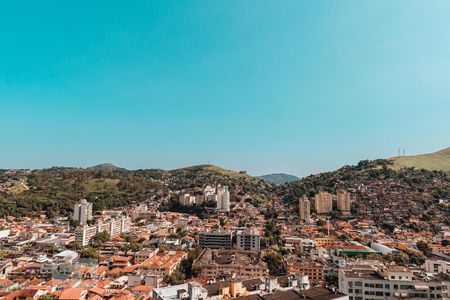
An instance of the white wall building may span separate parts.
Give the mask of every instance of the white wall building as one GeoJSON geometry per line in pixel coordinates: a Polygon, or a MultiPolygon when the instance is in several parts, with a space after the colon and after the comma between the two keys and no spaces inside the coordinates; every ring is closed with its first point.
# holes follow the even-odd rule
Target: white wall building
{"type": "Polygon", "coordinates": [[[250,231],[251,230],[240,230],[236,232],[236,249],[238,250],[251,251],[259,251],[260,249],[260,237],[259,233],[250,231]]]}
{"type": "Polygon", "coordinates": [[[74,210],[73,219],[77,221],[79,221],[80,225],[84,225],[88,223],[86,222],[93,219],[92,212],[92,203],[87,202],[86,198],[81,200],[81,201],[76,204],[75,203],[74,210]]]}
{"type": "Polygon", "coordinates": [[[449,279],[441,276],[423,272],[424,271],[413,271],[404,267],[396,266],[387,268],[368,265],[348,265],[339,269],[339,291],[348,295],[350,299],[359,300],[383,300],[410,299],[440,299],[449,300],[450,283],[449,279]]]}
{"type": "Polygon", "coordinates": [[[227,186],[218,186],[217,191],[217,209],[219,210],[226,211],[226,212],[230,211],[230,194],[227,186]]]}
{"type": "Polygon", "coordinates": [[[100,222],[92,226],[85,225],[76,229],[75,234],[75,238],[78,243],[82,246],[88,245],[91,240],[97,233],[106,231],[111,237],[116,237],[125,232],[128,232],[130,228],[131,220],[129,217],[122,217],[114,219],[110,219],[104,222],[100,222]]]}

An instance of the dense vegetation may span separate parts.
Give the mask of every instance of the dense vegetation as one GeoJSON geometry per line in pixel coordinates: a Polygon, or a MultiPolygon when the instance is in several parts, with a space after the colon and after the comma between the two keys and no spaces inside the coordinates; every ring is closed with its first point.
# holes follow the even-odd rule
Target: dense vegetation
{"type": "MultiPolygon", "coordinates": [[[[342,189],[352,189],[356,191],[361,187],[379,188],[398,192],[403,195],[412,194],[412,201],[420,202],[426,207],[430,206],[439,199],[450,199],[450,174],[440,171],[430,171],[422,169],[405,168],[398,170],[393,169],[391,160],[365,160],[354,166],[345,166],[336,171],[312,175],[291,183],[275,186],[260,179],[248,175],[244,172],[234,172],[210,165],[203,165],[167,171],[156,169],[150,169],[130,171],[112,166],[82,169],[78,168],[54,168],[42,170],[0,170],[0,217],[11,215],[19,217],[45,213],[49,217],[70,214],[76,201],[85,198],[94,203],[94,211],[128,205],[134,202],[140,202],[154,197],[159,198],[170,196],[168,200],[161,205],[160,209],[190,212],[177,204],[177,195],[169,191],[200,192],[202,186],[220,184],[229,186],[232,203],[242,199],[257,206],[267,201],[274,195],[281,196],[281,199],[288,203],[296,204],[300,196],[305,195],[312,197],[320,190],[335,192],[342,189]]],[[[208,207],[194,207],[187,209],[194,210],[196,214],[203,214],[208,207]]],[[[450,208],[447,213],[450,225],[450,208]]]]}
{"type": "Polygon", "coordinates": [[[450,178],[449,174],[441,171],[430,171],[423,169],[404,168],[399,170],[395,170],[391,168],[392,162],[388,160],[364,160],[353,166],[345,166],[336,171],[321,173],[316,175],[312,175],[295,182],[280,186],[278,192],[286,202],[296,203],[299,197],[305,195],[312,197],[320,190],[336,193],[339,190],[357,189],[362,186],[371,186],[375,185],[387,187],[391,187],[391,189],[407,191],[422,196],[426,199],[445,199],[450,197],[450,178]]]}
{"type": "Polygon", "coordinates": [[[152,197],[162,197],[168,195],[169,190],[178,191],[184,189],[191,189],[209,184],[213,185],[220,184],[229,186],[233,202],[237,196],[254,195],[263,195],[270,189],[269,185],[242,172],[235,172],[208,165],[198,166],[168,171],[156,169],[150,169],[129,171],[109,165],[84,169],[78,168],[55,168],[40,170],[20,170],[16,171],[0,170],[0,218],[9,215],[18,217],[44,213],[49,217],[60,215],[70,215],[76,202],[85,197],[94,204],[94,211],[119,207],[146,200],[152,197]]]}

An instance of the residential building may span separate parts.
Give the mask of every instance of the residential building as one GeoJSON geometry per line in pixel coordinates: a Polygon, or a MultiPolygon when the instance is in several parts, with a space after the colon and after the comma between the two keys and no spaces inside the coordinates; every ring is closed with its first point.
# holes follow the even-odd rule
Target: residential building
{"type": "Polygon", "coordinates": [[[259,233],[249,230],[240,230],[236,232],[236,250],[253,251],[259,251],[260,249],[260,237],[259,233]]]}
{"type": "Polygon", "coordinates": [[[203,287],[199,284],[201,283],[193,282],[188,283],[153,289],[152,294],[152,300],[176,300],[180,299],[193,300],[203,300],[208,299],[208,291],[203,287]]]}
{"type": "Polygon", "coordinates": [[[134,263],[136,264],[140,264],[144,262],[146,260],[152,257],[158,253],[158,249],[154,249],[144,248],[135,253],[134,258],[134,263]]]}
{"type": "Polygon", "coordinates": [[[314,203],[315,209],[318,214],[326,214],[332,212],[333,195],[327,192],[321,191],[316,194],[314,199],[314,203]]]}
{"type": "Polygon", "coordinates": [[[112,238],[119,236],[123,233],[128,232],[130,227],[131,221],[129,217],[122,217],[118,218],[110,219],[103,222],[100,221],[96,224],[91,226],[85,225],[76,229],[75,232],[75,238],[78,243],[82,246],[88,245],[91,240],[97,233],[106,231],[112,238]]]}
{"type": "Polygon", "coordinates": [[[309,280],[318,283],[323,282],[325,273],[324,271],[324,267],[321,263],[301,258],[295,255],[293,255],[285,260],[286,268],[289,274],[304,275],[308,276],[309,280]]]}
{"type": "Polygon", "coordinates": [[[93,219],[92,212],[92,203],[88,203],[86,199],[82,199],[82,200],[75,204],[74,208],[73,219],[77,221],[79,221],[80,225],[85,225],[89,221],[93,219]]]}
{"type": "Polygon", "coordinates": [[[249,278],[263,276],[268,273],[266,265],[261,256],[261,252],[240,251],[211,249],[205,249],[193,264],[196,269],[201,270],[200,277],[211,279],[219,277],[244,277],[249,278]]]}
{"type": "Polygon", "coordinates": [[[443,275],[435,275],[421,271],[413,271],[405,267],[396,266],[390,267],[367,265],[348,265],[339,269],[339,292],[349,295],[349,299],[358,300],[380,299],[393,300],[404,298],[411,299],[438,299],[449,300],[450,278],[443,275]]]}
{"type": "Polygon", "coordinates": [[[352,197],[351,193],[346,191],[339,191],[337,194],[337,209],[344,215],[350,215],[351,213],[350,208],[351,210],[352,197]]]}
{"type": "Polygon", "coordinates": [[[218,230],[220,231],[206,232],[201,232],[199,235],[199,244],[202,248],[223,249],[231,249],[233,246],[233,237],[232,232],[222,231],[218,230]]]}
{"type": "Polygon", "coordinates": [[[310,215],[310,209],[311,211],[310,203],[309,199],[305,196],[299,198],[299,210],[300,218],[303,222],[308,223],[310,223],[311,220],[310,215]]]}
{"type": "Polygon", "coordinates": [[[230,211],[230,194],[227,186],[218,186],[217,191],[217,209],[223,211],[227,212],[230,211]]]}
{"type": "Polygon", "coordinates": [[[150,271],[155,274],[161,274],[165,276],[171,275],[180,265],[182,260],[187,257],[187,253],[183,251],[166,251],[168,252],[159,251],[157,254],[149,258],[139,265],[138,268],[140,270],[145,270],[150,271]]]}

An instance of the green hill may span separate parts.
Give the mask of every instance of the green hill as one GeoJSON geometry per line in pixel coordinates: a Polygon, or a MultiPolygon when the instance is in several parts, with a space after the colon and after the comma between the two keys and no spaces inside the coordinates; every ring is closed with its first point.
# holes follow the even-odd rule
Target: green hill
{"type": "Polygon", "coordinates": [[[162,198],[169,195],[169,191],[177,191],[185,189],[193,190],[208,185],[222,184],[229,187],[232,200],[249,195],[267,196],[270,185],[259,179],[251,176],[242,171],[238,172],[224,169],[213,165],[201,165],[172,170],[150,169],[128,170],[109,164],[103,164],[88,168],[79,168],[57,167],[39,170],[0,170],[0,217],[11,215],[16,217],[27,216],[46,213],[50,217],[61,215],[67,216],[72,213],[74,203],[85,197],[94,204],[94,211],[127,206],[134,202],[140,202],[155,197],[162,198]]]}
{"type": "Polygon", "coordinates": [[[419,155],[394,157],[389,159],[393,162],[392,167],[393,169],[398,170],[404,168],[412,168],[423,169],[433,171],[433,170],[446,171],[446,172],[450,171],[450,147],[440,151],[432,153],[419,155]]]}
{"type": "Polygon", "coordinates": [[[299,180],[300,178],[296,176],[282,173],[273,173],[275,174],[270,174],[258,176],[258,178],[259,178],[269,183],[274,184],[282,184],[291,182],[299,180]]]}

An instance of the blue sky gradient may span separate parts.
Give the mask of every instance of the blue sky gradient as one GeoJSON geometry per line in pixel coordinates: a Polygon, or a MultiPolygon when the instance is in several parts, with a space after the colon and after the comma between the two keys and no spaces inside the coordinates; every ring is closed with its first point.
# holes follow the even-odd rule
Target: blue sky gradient
{"type": "Polygon", "coordinates": [[[407,154],[429,152],[450,146],[450,18],[450,1],[223,1],[19,1],[0,4],[0,168],[42,168],[52,166],[88,166],[107,161],[128,168],[173,168],[207,162],[257,175],[273,172],[284,172],[300,175],[335,169],[344,164],[352,164],[362,159],[395,156],[399,147],[406,149],[407,154]]]}

